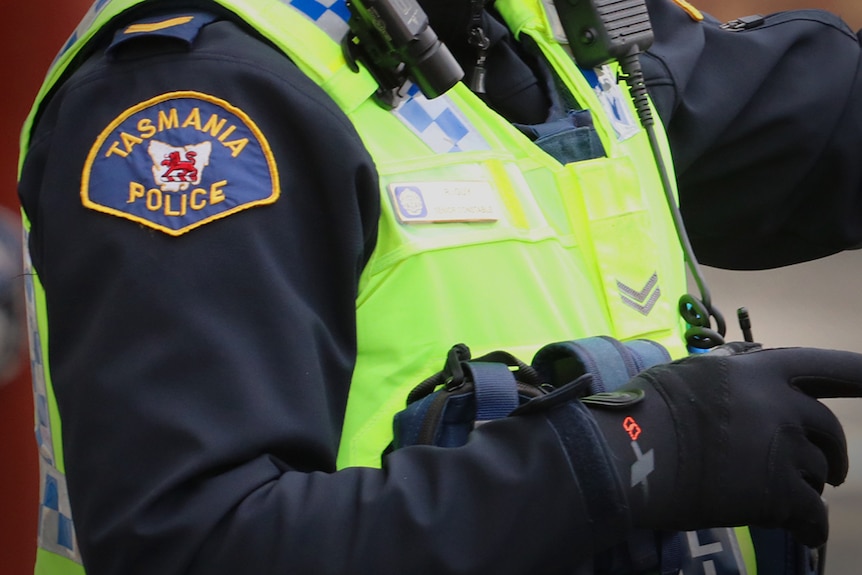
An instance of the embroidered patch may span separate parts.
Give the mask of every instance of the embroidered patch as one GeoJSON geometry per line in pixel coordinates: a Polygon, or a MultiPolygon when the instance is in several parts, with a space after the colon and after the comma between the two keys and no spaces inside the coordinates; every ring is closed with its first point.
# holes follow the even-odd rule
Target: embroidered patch
{"type": "Polygon", "coordinates": [[[178,236],[212,221],[252,207],[275,202],[279,195],[279,179],[273,155],[263,133],[244,112],[222,100],[206,94],[188,91],[163,94],[126,110],[103,131],[91,149],[83,171],[81,194],[83,205],[94,210],[131,220],[174,236],[178,236]]]}

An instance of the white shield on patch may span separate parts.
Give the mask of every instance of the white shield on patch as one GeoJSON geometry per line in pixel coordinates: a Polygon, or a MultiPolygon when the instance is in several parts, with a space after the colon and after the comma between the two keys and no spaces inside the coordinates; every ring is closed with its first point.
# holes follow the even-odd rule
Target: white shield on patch
{"type": "Polygon", "coordinates": [[[192,186],[200,183],[204,167],[208,166],[213,143],[208,142],[180,147],[173,146],[153,139],[146,150],[153,162],[152,172],[155,181],[162,191],[171,192],[183,191],[192,186]]]}

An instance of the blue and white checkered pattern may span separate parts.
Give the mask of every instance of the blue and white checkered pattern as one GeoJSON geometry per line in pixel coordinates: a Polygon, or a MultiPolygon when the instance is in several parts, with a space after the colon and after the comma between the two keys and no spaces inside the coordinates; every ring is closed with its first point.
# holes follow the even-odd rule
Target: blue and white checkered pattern
{"type": "MultiPolygon", "coordinates": [[[[483,150],[489,149],[488,144],[470,124],[448,97],[444,96],[429,100],[421,93],[416,85],[407,86],[408,96],[393,112],[436,153],[444,153],[483,150]]],[[[351,15],[344,0],[282,0],[301,12],[314,22],[335,41],[340,43],[349,28],[347,23],[351,15]]]]}
{"type": "MultiPolygon", "coordinates": [[[[36,312],[34,279],[31,261],[27,250],[25,248],[24,253],[25,291],[30,354],[30,362],[34,395],[34,401],[37,444],[41,458],[49,465],[54,465],[54,457],[46,387],[44,359],[36,312]]],[[[23,245],[27,245],[25,236],[23,245]]]]}
{"type": "Polygon", "coordinates": [[[416,85],[412,85],[408,91],[408,98],[395,109],[394,113],[436,153],[449,153],[487,150],[491,147],[453,103],[449,97],[445,95],[430,100],[421,93],[416,85]]]}
{"type": "Polygon", "coordinates": [[[340,43],[349,29],[348,24],[350,13],[345,0],[281,0],[304,14],[314,22],[334,41],[340,43]]]}
{"type": "MultiPolygon", "coordinates": [[[[32,264],[26,248],[24,254],[25,290],[31,361],[31,369],[35,408],[36,439],[40,457],[40,507],[38,543],[41,548],[80,563],[81,561],[76,541],[65,477],[56,467],[50,418],[49,413],[44,357],[36,312],[36,297],[32,264]]],[[[25,234],[23,245],[28,245],[25,234]]]]}
{"type": "Polygon", "coordinates": [[[77,551],[77,544],[68,501],[65,478],[51,467],[48,473],[43,474],[42,497],[39,521],[39,546],[46,550],[60,555],[80,563],[80,558],[77,551]]]}
{"type": "Polygon", "coordinates": [[[70,37],[61,49],[55,58],[54,63],[77,42],[78,38],[89,28],[97,16],[104,8],[108,4],[110,0],[96,0],[89,9],[70,37]]]}

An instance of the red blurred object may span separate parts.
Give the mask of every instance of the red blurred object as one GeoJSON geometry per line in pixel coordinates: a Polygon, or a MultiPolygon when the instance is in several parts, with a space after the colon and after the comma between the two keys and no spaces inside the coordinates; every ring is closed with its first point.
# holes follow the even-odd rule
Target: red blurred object
{"type": "MultiPolygon", "coordinates": [[[[18,150],[20,129],[50,63],[90,5],[90,0],[32,0],[28,2],[4,2],[0,10],[5,31],[0,36],[0,53],[4,54],[3,63],[4,91],[3,110],[0,114],[0,205],[17,215],[19,211],[16,192],[18,150]]],[[[21,368],[12,378],[0,387],[0,574],[5,575],[32,575],[36,545],[38,501],[38,468],[30,378],[25,345],[21,355],[21,368]]]]}

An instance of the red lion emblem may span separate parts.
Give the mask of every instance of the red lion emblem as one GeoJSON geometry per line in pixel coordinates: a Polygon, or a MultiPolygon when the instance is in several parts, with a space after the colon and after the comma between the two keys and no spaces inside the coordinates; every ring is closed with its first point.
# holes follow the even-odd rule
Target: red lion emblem
{"type": "Polygon", "coordinates": [[[183,182],[194,182],[198,175],[198,170],[195,165],[196,152],[192,151],[188,151],[185,155],[186,160],[182,160],[179,151],[172,151],[165,155],[165,159],[160,164],[167,167],[161,177],[164,181],[183,182]]]}

